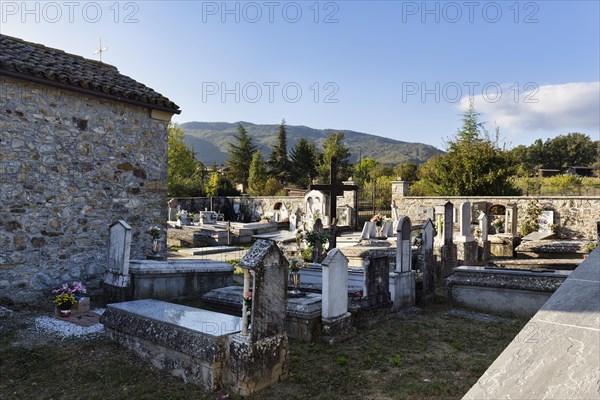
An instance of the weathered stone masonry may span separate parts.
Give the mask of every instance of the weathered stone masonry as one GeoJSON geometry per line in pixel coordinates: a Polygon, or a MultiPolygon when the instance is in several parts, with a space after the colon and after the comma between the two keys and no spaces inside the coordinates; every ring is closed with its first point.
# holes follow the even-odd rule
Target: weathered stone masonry
{"type": "Polygon", "coordinates": [[[143,258],[150,253],[151,238],[145,231],[152,225],[164,226],[164,210],[167,199],[166,194],[167,121],[150,118],[151,108],[110,100],[0,75],[0,297],[8,297],[17,302],[36,302],[52,288],[66,281],[81,280],[89,286],[97,286],[105,268],[109,225],[119,219],[126,220],[133,228],[131,258],[143,258]]]}

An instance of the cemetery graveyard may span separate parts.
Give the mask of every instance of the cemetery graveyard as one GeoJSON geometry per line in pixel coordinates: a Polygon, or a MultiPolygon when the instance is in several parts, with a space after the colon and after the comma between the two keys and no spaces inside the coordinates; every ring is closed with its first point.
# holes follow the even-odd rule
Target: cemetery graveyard
{"type": "MultiPolygon", "coordinates": [[[[336,158],[331,159],[329,183],[312,184],[302,196],[193,198],[166,199],[166,127],[179,107],[155,91],[120,74],[115,68],[0,35],[7,51],[70,59],[71,74],[82,80],[59,85],[16,72],[0,75],[9,90],[25,78],[29,90],[65,103],[57,122],[56,133],[65,144],[86,135],[76,147],[65,149],[69,160],[78,160],[69,175],[61,165],[52,164],[44,187],[35,188],[28,201],[39,204],[62,201],[28,215],[19,205],[4,216],[10,228],[2,255],[2,304],[0,308],[1,398],[28,398],[50,386],[50,397],[81,398],[80,383],[88,391],[83,398],[93,398],[112,385],[124,390],[114,398],[157,398],[195,393],[199,398],[232,397],[269,398],[460,398],[539,397],[558,398],[598,398],[600,377],[596,356],[600,354],[599,249],[589,252],[600,236],[600,223],[589,216],[573,225],[563,200],[548,200],[534,222],[537,230],[521,236],[521,226],[534,198],[408,198],[408,182],[393,181],[389,210],[359,225],[356,185],[350,180],[338,183],[336,158]],[[47,336],[51,325],[57,334],[74,329],[80,337],[94,332],[89,344],[72,338],[36,349],[36,335],[47,336]],[[46,304],[48,315],[25,321],[29,304],[53,295],[55,307],[46,304]],[[54,283],[87,277],[89,293],[84,287],[55,289],[54,283]],[[17,346],[21,328],[30,335],[26,347],[17,346]],[[98,172],[94,167],[98,157],[106,157],[107,170],[98,172]],[[68,361],[74,351],[82,357],[81,367],[68,361]],[[97,140],[88,130],[98,135],[115,133],[110,141],[97,140]],[[104,93],[102,87],[123,83],[115,93],[104,93]],[[168,384],[155,390],[150,376],[168,384]],[[77,221],[77,226],[62,227],[61,220],[77,221]],[[119,162],[112,156],[116,148],[123,149],[119,162]],[[143,382],[129,391],[128,380],[143,382]],[[78,290],[89,298],[84,301],[73,293],[78,290]]],[[[38,118],[37,106],[23,101],[26,96],[6,105],[38,118]]],[[[29,132],[32,128],[24,113],[16,110],[11,129],[29,132]]],[[[3,179],[24,179],[26,168],[17,175],[9,162],[2,164],[3,179]]],[[[12,157],[32,158],[19,143],[12,157]]]]}

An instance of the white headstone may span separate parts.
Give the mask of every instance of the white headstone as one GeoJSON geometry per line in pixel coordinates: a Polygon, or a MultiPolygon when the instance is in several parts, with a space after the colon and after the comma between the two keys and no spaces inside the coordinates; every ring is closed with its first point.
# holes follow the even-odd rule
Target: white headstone
{"type": "Polygon", "coordinates": [[[322,318],[329,319],[338,317],[345,314],[348,308],[348,260],[339,249],[335,248],[329,251],[322,263],[322,318]]]}
{"type": "Polygon", "coordinates": [[[297,226],[297,222],[296,215],[295,213],[289,216],[289,231],[295,231],[297,226]]]}
{"type": "Polygon", "coordinates": [[[384,225],[383,234],[387,237],[393,237],[395,233],[393,225],[393,223],[389,221],[386,221],[384,225]]]}
{"type": "Polygon", "coordinates": [[[471,205],[469,201],[466,201],[461,204],[460,209],[460,238],[465,241],[473,241],[474,237],[471,232],[471,205]]]}
{"type": "Polygon", "coordinates": [[[479,221],[479,227],[481,234],[481,240],[485,242],[486,241],[488,240],[488,225],[489,227],[488,219],[487,215],[483,212],[480,212],[478,219],[479,221]]]}
{"type": "Polygon", "coordinates": [[[369,239],[370,237],[371,230],[371,226],[373,223],[369,221],[366,221],[364,224],[363,229],[361,235],[361,239],[369,239]]]}
{"type": "Polygon", "coordinates": [[[369,234],[371,238],[376,238],[377,236],[377,228],[375,223],[371,222],[370,223],[370,230],[369,234]]]}

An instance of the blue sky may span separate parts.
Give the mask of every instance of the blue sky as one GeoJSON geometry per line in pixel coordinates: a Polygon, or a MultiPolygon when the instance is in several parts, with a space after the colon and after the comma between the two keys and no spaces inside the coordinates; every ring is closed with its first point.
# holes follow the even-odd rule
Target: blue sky
{"type": "Polygon", "coordinates": [[[119,2],[112,1],[28,2],[1,0],[0,32],[94,59],[100,36],[108,49],[102,60],[117,67],[120,71],[166,95],[183,109],[175,121],[244,121],[275,124],[284,119],[291,125],[304,125],[316,128],[351,129],[404,141],[428,143],[443,149],[444,141],[456,132],[470,93],[490,132],[498,125],[502,138],[512,145],[526,144],[574,131],[586,133],[594,140],[600,140],[600,10],[598,1],[427,1],[265,1],[249,2],[153,1],[119,2]]]}

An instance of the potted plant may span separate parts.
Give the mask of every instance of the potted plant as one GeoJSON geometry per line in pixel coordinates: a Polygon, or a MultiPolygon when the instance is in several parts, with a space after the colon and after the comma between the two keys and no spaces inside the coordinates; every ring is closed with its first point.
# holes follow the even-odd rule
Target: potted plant
{"type": "Polygon", "coordinates": [[[53,303],[59,311],[59,315],[64,318],[68,318],[71,314],[72,308],[76,303],[75,297],[69,293],[62,293],[56,295],[53,301],[53,303]]]}
{"type": "Polygon", "coordinates": [[[89,310],[90,303],[90,299],[86,296],[87,290],[85,286],[82,282],[75,281],[71,284],[65,283],[60,287],[52,291],[52,292],[56,294],[55,298],[52,302],[56,305],[57,313],[61,316],[68,317],[73,312],[77,313],[86,312],[89,310]]]}
{"type": "Polygon", "coordinates": [[[325,243],[329,242],[330,236],[329,232],[322,231],[311,231],[306,233],[305,237],[308,244],[313,250],[313,262],[318,262],[321,256],[322,251],[325,243]]]}

